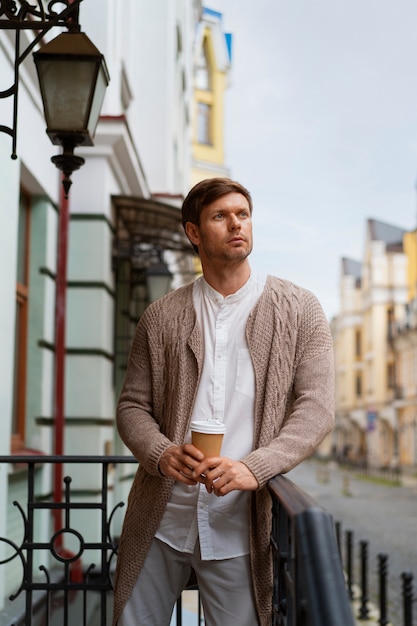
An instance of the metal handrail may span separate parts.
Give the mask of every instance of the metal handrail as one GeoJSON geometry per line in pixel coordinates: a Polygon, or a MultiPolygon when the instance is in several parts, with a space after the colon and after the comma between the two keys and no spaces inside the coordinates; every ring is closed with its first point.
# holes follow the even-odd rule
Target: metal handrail
{"type": "MultiPolygon", "coordinates": [[[[112,522],[115,512],[123,503],[113,503],[113,509],[109,504],[109,468],[126,463],[137,463],[135,458],[127,456],[41,456],[0,456],[0,463],[16,464],[27,467],[27,506],[13,502],[20,513],[24,528],[21,546],[4,537],[0,538],[15,553],[0,562],[2,566],[16,559],[22,564],[22,583],[11,599],[24,597],[23,620],[15,619],[7,624],[30,626],[34,625],[33,610],[35,599],[40,595],[44,614],[43,623],[48,626],[53,618],[53,601],[59,593],[62,614],[61,621],[63,626],[69,626],[71,603],[78,596],[81,614],[76,625],[88,626],[92,592],[94,592],[99,616],[94,623],[106,626],[110,612],[108,602],[112,589],[112,575],[117,554],[118,538],[112,535],[112,522]],[[39,466],[56,463],[73,464],[98,464],[102,466],[101,497],[93,502],[76,502],[71,491],[71,477],[65,476],[62,502],[40,500],[35,492],[35,477],[39,466]],[[36,511],[61,511],[63,515],[63,528],[44,542],[36,541],[34,528],[36,511]],[[80,510],[97,510],[100,514],[101,524],[97,541],[86,541],[79,529],[73,527],[72,514],[80,510]],[[67,532],[78,542],[78,550],[71,552],[64,548],[62,539],[67,532]],[[49,560],[35,570],[36,553],[49,555],[49,560]],[[100,554],[99,562],[89,564],[88,549],[100,554]],[[44,577],[39,579],[39,570],[44,577]]],[[[317,506],[313,499],[286,477],[277,476],[268,483],[272,501],[273,526],[271,540],[274,558],[273,625],[298,626],[353,626],[354,622],[344,581],[342,567],[331,516],[317,506]]],[[[177,607],[177,624],[181,624],[181,602],[177,607]]]]}
{"type": "Polygon", "coordinates": [[[291,626],[353,626],[355,622],[346,588],[338,544],[332,516],[317,505],[314,500],[289,479],[283,476],[277,476],[268,483],[273,502],[273,524],[271,542],[273,551],[274,573],[273,604],[273,626],[284,624],[291,626]]]}

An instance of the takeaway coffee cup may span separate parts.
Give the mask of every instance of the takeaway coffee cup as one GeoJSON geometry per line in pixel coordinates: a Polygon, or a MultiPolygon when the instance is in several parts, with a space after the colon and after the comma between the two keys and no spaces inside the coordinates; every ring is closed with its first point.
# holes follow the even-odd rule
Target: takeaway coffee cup
{"type": "Polygon", "coordinates": [[[219,456],[221,448],[223,437],[226,429],[224,424],[216,420],[206,420],[204,421],[193,421],[191,424],[191,428],[192,444],[201,451],[202,451],[205,457],[210,457],[219,456]]]}

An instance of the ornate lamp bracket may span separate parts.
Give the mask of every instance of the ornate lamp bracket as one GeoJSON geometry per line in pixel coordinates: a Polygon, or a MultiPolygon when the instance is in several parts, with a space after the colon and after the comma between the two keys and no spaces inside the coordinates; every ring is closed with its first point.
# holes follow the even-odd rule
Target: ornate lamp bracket
{"type": "Polygon", "coordinates": [[[36,0],[31,4],[25,0],[0,0],[0,30],[10,30],[15,31],[14,62],[14,81],[10,87],[0,92],[0,98],[4,99],[9,97],[13,99],[13,109],[12,126],[0,125],[0,131],[11,136],[12,140],[12,151],[11,158],[16,160],[18,95],[19,79],[19,66],[34,48],[52,28],[57,27],[65,28],[70,32],[80,32],[79,17],[79,7],[82,0],[36,0]],[[21,39],[20,35],[22,30],[31,30],[34,34],[34,38],[25,49],[21,51],[21,39]]]}

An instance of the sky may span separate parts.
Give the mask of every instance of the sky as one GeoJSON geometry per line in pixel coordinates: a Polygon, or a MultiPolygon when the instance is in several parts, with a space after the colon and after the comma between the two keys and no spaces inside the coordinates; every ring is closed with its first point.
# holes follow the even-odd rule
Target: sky
{"type": "Polygon", "coordinates": [[[359,261],[363,258],[367,219],[372,218],[409,230],[416,229],[417,132],[417,0],[205,0],[204,5],[223,14],[223,30],[233,34],[232,67],[225,105],[225,156],[230,175],[248,188],[254,200],[254,250],[250,258],[253,269],[288,279],[314,292],[320,300],[329,319],[338,314],[341,258],[348,257],[359,261]]]}

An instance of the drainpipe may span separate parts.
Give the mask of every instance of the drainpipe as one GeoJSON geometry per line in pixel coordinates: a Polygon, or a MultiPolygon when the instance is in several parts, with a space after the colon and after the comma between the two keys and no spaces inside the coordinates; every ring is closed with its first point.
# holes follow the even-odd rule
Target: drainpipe
{"type": "MultiPolygon", "coordinates": [[[[56,285],[55,326],[55,375],[54,380],[55,384],[54,405],[54,455],[64,455],[64,434],[65,420],[64,416],[65,394],[65,346],[66,312],[67,265],[69,220],[69,200],[65,196],[64,188],[60,184],[57,262],[56,285]]],[[[55,462],[53,481],[53,498],[55,503],[60,503],[62,499],[63,483],[63,465],[55,462]]],[[[62,529],[63,511],[57,508],[54,512],[54,532],[62,529]]],[[[58,535],[55,545],[55,549],[62,548],[62,535],[58,535]]]]}

